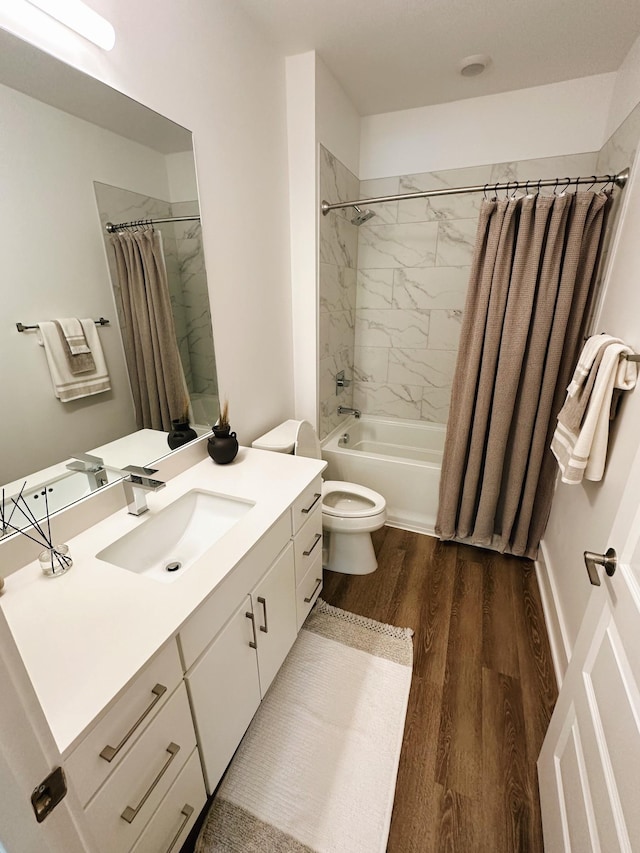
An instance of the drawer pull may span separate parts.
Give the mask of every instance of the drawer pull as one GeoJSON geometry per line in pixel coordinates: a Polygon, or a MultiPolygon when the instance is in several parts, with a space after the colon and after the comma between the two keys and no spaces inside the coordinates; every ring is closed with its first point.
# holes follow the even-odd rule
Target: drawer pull
{"type": "Polygon", "coordinates": [[[177,842],[195,809],[188,804],[185,805],[179,814],[184,815],[184,819],[181,823],[177,832],[166,851],[166,853],[172,853],[177,842]]]}
{"type": "Polygon", "coordinates": [[[245,614],[246,618],[250,619],[252,627],[253,637],[253,641],[249,641],[249,646],[253,649],[257,649],[257,639],[255,625],[254,613],[248,610],[245,614]]]}
{"type": "Polygon", "coordinates": [[[311,602],[314,596],[322,583],[322,578],[318,579],[316,579],[316,585],[310,597],[305,597],[303,602],[307,603],[311,602]]]}
{"type": "Polygon", "coordinates": [[[264,625],[260,626],[260,630],[266,634],[268,633],[267,611],[266,600],[264,597],[258,597],[257,599],[258,603],[262,604],[264,612],[264,625]]]}
{"type": "Polygon", "coordinates": [[[322,538],[322,534],[318,533],[315,535],[315,539],[313,545],[307,550],[303,551],[303,556],[309,556],[322,538]]]}
{"type": "Polygon", "coordinates": [[[127,742],[164,694],[168,688],[158,682],[152,689],[152,693],[155,697],[131,728],[125,735],[118,745],[114,747],[106,745],[100,753],[100,756],[108,762],[111,762],[127,742]]]}
{"type": "Polygon", "coordinates": [[[121,816],[127,823],[132,823],[152,793],[180,749],[179,745],[172,742],[168,746],[166,750],[170,755],[161,769],[140,801],[137,807],[127,806],[121,816]]]}
{"type": "Polygon", "coordinates": [[[320,498],[321,497],[321,493],[315,493],[313,502],[309,505],[309,507],[301,509],[302,514],[308,514],[312,509],[320,498]]]}

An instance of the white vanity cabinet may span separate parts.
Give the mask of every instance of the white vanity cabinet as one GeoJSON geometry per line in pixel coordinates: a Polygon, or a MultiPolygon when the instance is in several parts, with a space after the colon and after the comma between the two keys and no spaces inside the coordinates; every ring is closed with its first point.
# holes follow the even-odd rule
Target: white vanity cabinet
{"type": "Polygon", "coordinates": [[[143,836],[153,836],[156,850],[167,850],[183,842],[206,800],[193,723],[176,642],[173,638],[145,667],[66,759],[65,768],[83,806],[88,825],[99,853],[126,853],[141,844],[143,836]],[[164,801],[177,798],[185,800],[180,809],[171,817],[164,812],[164,801]],[[195,761],[197,774],[192,770],[195,761]]]}
{"type": "Polygon", "coordinates": [[[213,792],[269,686],[297,636],[293,544],[289,543],[249,594],[243,596],[234,613],[193,667],[187,671],[186,676],[202,759],[208,793],[213,792]]]}

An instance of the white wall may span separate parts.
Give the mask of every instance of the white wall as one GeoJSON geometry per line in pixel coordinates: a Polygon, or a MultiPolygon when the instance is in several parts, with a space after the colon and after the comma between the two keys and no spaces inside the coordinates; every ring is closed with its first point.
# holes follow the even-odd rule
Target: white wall
{"type": "Polygon", "coordinates": [[[167,200],[173,203],[193,201],[198,198],[198,189],[193,154],[191,150],[167,155],[165,159],[168,179],[169,193],[167,200]]]}
{"type": "MultiPolygon", "coordinates": [[[[562,669],[563,659],[569,659],[584,614],[591,588],[588,583],[582,553],[585,549],[603,553],[610,546],[616,546],[608,537],[632,460],[638,445],[638,424],[640,420],[640,384],[635,391],[624,395],[623,404],[612,427],[607,466],[603,480],[598,483],[585,482],[580,486],[558,485],[542,547],[543,558],[542,581],[548,584],[552,635],[559,649],[557,657],[562,669]]],[[[637,247],[637,236],[640,230],[640,180],[637,155],[631,180],[617,202],[622,205],[616,238],[611,248],[609,268],[595,328],[620,337],[640,352],[640,332],[637,322],[640,311],[640,254],[637,247]]],[[[614,87],[605,137],[609,138],[640,100],[640,38],[632,48],[622,66],[614,87]]],[[[630,141],[616,136],[613,141],[616,151],[630,141]]]]}
{"type": "Polygon", "coordinates": [[[290,266],[289,259],[284,61],[236,4],[225,0],[192,0],[187,11],[181,4],[158,4],[152,0],[123,3],[116,0],[90,0],[89,4],[114,24],[117,38],[115,48],[108,54],[54,23],[24,0],[5,0],[0,11],[0,25],[109,84],[193,131],[203,226],[203,240],[212,306],[212,318],[221,396],[229,398],[231,422],[243,444],[251,441],[257,434],[290,415],[293,407],[292,387],[290,266]]]}
{"type": "Polygon", "coordinates": [[[599,151],[605,139],[607,109],[615,82],[615,72],[559,83],[449,103],[364,117],[362,121],[359,176],[361,180],[517,160],[533,159],[565,154],[599,151]]]}
{"type": "Polygon", "coordinates": [[[344,91],[314,50],[286,58],[287,84],[287,111],[289,167],[293,332],[293,366],[295,393],[295,417],[308,419],[314,426],[319,426],[318,397],[318,232],[321,200],[318,183],[319,143],[324,145],[356,174],[358,164],[360,118],[344,91]]]}
{"type": "Polygon", "coordinates": [[[616,75],[605,131],[605,140],[610,136],[640,101],[640,37],[638,37],[622,64],[616,75]]]}
{"type": "Polygon", "coordinates": [[[125,187],[148,196],[168,198],[167,174],[164,155],[0,85],[0,113],[9,132],[4,134],[0,173],[2,200],[0,204],[0,229],[3,235],[3,273],[0,286],[4,316],[9,323],[0,337],[3,393],[16,420],[20,440],[0,443],[0,482],[6,483],[81,451],[101,445],[136,429],[133,406],[118,327],[101,226],[93,186],[94,181],[125,187]],[[111,379],[112,391],[64,404],[54,397],[43,348],[39,346],[34,333],[15,333],[15,321],[31,324],[57,316],[108,317],[113,325],[99,330],[111,379]]]}
{"type": "Polygon", "coordinates": [[[316,64],[315,51],[286,58],[287,107],[291,264],[294,391],[295,401],[295,417],[309,420],[314,426],[317,422],[317,401],[318,397],[317,316],[316,274],[317,266],[317,212],[315,84],[316,64]]]}
{"type": "Polygon", "coordinates": [[[359,177],[360,143],[360,134],[361,118],[339,83],[319,56],[316,56],[316,129],[317,141],[323,145],[355,175],[359,177]]]}

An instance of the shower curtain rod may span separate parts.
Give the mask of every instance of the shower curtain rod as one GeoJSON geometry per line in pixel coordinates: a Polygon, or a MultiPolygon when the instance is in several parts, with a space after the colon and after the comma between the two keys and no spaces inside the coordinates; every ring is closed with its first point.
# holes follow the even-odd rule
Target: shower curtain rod
{"type": "Polygon", "coordinates": [[[501,190],[514,191],[521,187],[536,189],[552,186],[559,187],[564,191],[572,185],[604,183],[609,183],[622,188],[629,179],[629,167],[614,175],[568,178],[570,177],[537,180],[519,181],[511,181],[500,183],[489,183],[481,185],[431,190],[369,198],[330,204],[323,200],[321,206],[322,214],[326,215],[331,210],[412,199],[417,199],[458,194],[484,192],[497,192],[501,190]]]}
{"type": "Polygon", "coordinates": [[[119,229],[123,229],[138,226],[156,224],[189,221],[200,221],[200,215],[195,216],[184,216],[156,219],[144,219],[117,224],[107,222],[105,226],[107,233],[116,233],[119,229]]]}

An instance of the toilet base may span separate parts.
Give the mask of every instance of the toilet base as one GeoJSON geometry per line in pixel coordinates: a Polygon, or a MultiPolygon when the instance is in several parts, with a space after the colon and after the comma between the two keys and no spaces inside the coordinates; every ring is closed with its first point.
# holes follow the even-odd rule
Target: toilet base
{"type": "Polygon", "coordinates": [[[356,575],[362,575],[374,572],[378,566],[370,532],[357,532],[343,533],[332,531],[329,534],[329,550],[328,560],[324,568],[335,572],[356,575]]]}

